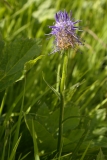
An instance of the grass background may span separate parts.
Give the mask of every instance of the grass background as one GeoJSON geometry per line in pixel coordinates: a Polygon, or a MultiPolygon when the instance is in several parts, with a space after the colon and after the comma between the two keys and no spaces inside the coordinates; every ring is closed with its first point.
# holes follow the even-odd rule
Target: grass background
{"type": "MultiPolygon", "coordinates": [[[[55,152],[57,146],[59,107],[59,103],[58,96],[53,91],[52,87],[57,90],[57,70],[58,66],[61,61],[61,57],[59,53],[48,56],[48,54],[52,52],[53,39],[47,40],[47,35],[50,31],[48,26],[53,24],[55,13],[60,10],[72,11],[73,18],[76,20],[81,19],[80,26],[82,27],[83,31],[80,36],[84,41],[85,46],[80,46],[76,51],[71,49],[69,56],[67,80],[65,94],[65,105],[66,103],[64,118],[68,118],[64,123],[64,133],[63,135],[64,143],[61,160],[66,160],[102,160],[107,159],[107,37],[106,33],[107,27],[107,0],[94,0],[96,1],[88,0],[59,0],[55,1],[49,0],[28,0],[19,1],[9,0],[8,1],[0,0],[0,37],[5,43],[5,45],[14,43],[18,39],[22,38],[26,39],[29,38],[38,39],[41,52],[37,50],[39,59],[31,69],[27,71],[25,78],[10,85],[5,87],[5,90],[0,91],[0,99],[1,103],[0,112],[0,160],[18,160],[27,159],[44,160],[51,159],[55,160],[56,155],[55,152]],[[40,57],[40,55],[45,55],[40,57]]],[[[8,82],[8,76],[7,78],[6,85],[8,82]]],[[[15,47],[18,45],[17,42],[15,47]]],[[[13,53],[11,49],[11,54],[13,53]]]]}

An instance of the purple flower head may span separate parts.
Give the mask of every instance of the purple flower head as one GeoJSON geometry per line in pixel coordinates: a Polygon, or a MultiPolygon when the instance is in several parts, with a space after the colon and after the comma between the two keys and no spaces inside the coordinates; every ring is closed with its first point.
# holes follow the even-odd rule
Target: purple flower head
{"type": "Polygon", "coordinates": [[[76,34],[76,30],[81,31],[78,29],[80,28],[74,25],[79,22],[80,22],[80,20],[74,21],[72,21],[70,17],[72,16],[71,11],[69,16],[68,14],[65,10],[64,12],[60,11],[56,13],[55,18],[56,21],[54,26],[50,26],[48,27],[52,29],[52,30],[49,35],[50,35],[54,36],[55,40],[54,42],[55,48],[53,52],[52,53],[66,49],[70,48],[74,48],[77,44],[82,44],[82,43],[76,34]]]}

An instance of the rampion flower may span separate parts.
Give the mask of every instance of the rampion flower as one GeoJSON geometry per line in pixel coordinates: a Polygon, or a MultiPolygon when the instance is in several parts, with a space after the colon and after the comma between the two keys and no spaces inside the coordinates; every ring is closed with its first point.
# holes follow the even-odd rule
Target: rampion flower
{"type": "Polygon", "coordinates": [[[55,53],[55,52],[70,48],[74,48],[77,44],[82,44],[81,40],[80,39],[76,34],[76,30],[81,31],[78,26],[75,26],[76,23],[80,22],[80,20],[75,21],[71,20],[71,15],[72,17],[71,11],[69,16],[65,10],[64,12],[60,11],[57,14],[56,12],[55,18],[56,22],[55,22],[54,26],[50,26],[48,27],[53,29],[52,30],[49,35],[50,35],[54,36],[55,40],[54,41],[54,51],[51,53],[55,53]]]}

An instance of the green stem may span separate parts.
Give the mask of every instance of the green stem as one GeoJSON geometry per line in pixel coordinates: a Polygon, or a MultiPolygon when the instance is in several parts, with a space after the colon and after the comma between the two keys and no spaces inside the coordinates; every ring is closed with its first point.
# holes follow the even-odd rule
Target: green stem
{"type": "Polygon", "coordinates": [[[64,93],[63,92],[65,85],[66,77],[67,71],[68,57],[66,53],[65,52],[64,59],[63,67],[62,71],[62,75],[60,89],[60,93],[64,93]]]}
{"type": "Polygon", "coordinates": [[[62,152],[63,142],[63,122],[62,124],[64,117],[64,94],[65,84],[66,78],[67,68],[68,58],[67,54],[64,54],[64,60],[62,70],[62,76],[60,84],[60,90],[61,104],[60,108],[59,121],[59,128],[58,143],[57,147],[58,155],[58,159],[60,160],[61,152],[62,152]]]}
{"type": "Polygon", "coordinates": [[[56,91],[59,92],[60,84],[60,76],[61,64],[59,62],[57,73],[57,80],[56,87],[56,91]]]}
{"type": "Polygon", "coordinates": [[[2,115],[2,110],[3,112],[4,105],[6,98],[8,90],[7,88],[4,94],[4,95],[0,108],[0,115],[2,115]]]}

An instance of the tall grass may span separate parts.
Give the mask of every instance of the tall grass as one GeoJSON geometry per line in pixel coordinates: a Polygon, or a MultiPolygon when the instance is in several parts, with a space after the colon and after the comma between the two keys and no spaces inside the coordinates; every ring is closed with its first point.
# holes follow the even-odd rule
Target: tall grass
{"type": "MultiPolygon", "coordinates": [[[[47,39],[46,34],[50,32],[48,26],[53,24],[54,19],[54,15],[57,11],[65,9],[68,13],[71,9],[74,19],[82,19],[80,25],[83,30],[81,37],[84,41],[85,45],[80,47],[76,50],[71,49],[69,55],[66,79],[66,87],[64,91],[64,105],[63,134],[61,133],[63,144],[62,151],[60,157],[61,160],[107,160],[107,120],[106,116],[107,96],[107,40],[106,32],[107,28],[106,12],[107,8],[107,0],[102,1],[98,0],[94,1],[82,0],[79,1],[63,0],[54,1],[50,0],[32,0],[16,1],[12,0],[6,1],[2,0],[0,3],[0,88],[0,99],[1,103],[0,108],[0,160],[30,160],[48,160],[57,160],[57,150],[58,136],[60,105],[59,90],[58,86],[61,79],[60,73],[60,64],[63,64],[63,60],[61,57],[60,53],[53,54],[49,56],[47,55],[52,52],[53,39],[47,39]],[[8,59],[17,60],[16,56],[24,61],[17,64],[17,73],[10,69],[11,77],[7,76],[2,82],[2,77],[4,77],[3,70],[7,64],[8,59]],[[6,53],[7,57],[2,65],[4,54],[1,53],[6,53]],[[14,53],[11,49],[12,45],[15,46],[14,53]],[[25,54],[26,60],[22,58],[25,54]],[[14,76],[14,80],[10,78],[14,76]]],[[[10,62],[9,68],[12,64],[10,62]]]]}

